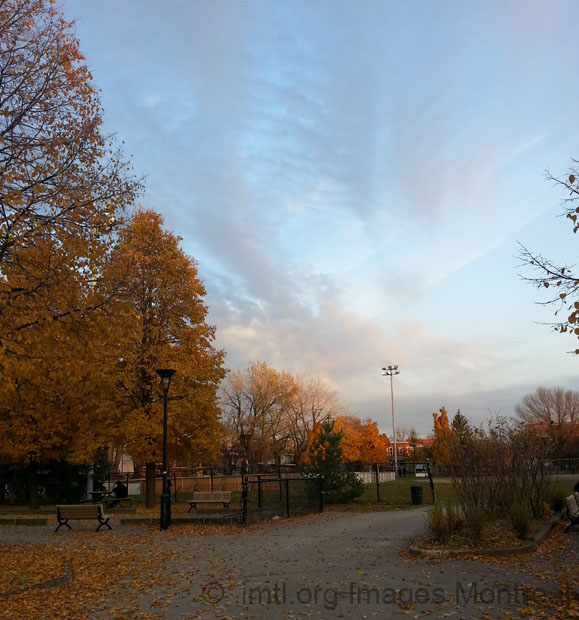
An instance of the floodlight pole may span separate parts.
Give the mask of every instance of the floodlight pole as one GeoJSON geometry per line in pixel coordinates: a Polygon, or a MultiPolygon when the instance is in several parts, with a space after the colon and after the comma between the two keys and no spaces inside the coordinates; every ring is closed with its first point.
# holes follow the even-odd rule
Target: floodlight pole
{"type": "Polygon", "coordinates": [[[392,424],[393,430],[393,437],[394,459],[394,477],[396,478],[398,471],[397,449],[396,432],[394,409],[393,390],[393,376],[399,374],[398,365],[390,365],[382,369],[382,375],[390,377],[391,397],[392,424]]]}

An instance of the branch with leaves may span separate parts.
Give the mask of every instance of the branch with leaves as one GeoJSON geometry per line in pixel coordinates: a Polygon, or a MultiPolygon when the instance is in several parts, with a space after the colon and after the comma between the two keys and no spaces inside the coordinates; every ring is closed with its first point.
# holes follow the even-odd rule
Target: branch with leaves
{"type": "MultiPolygon", "coordinates": [[[[518,257],[521,261],[521,266],[529,269],[538,275],[532,276],[520,275],[521,278],[539,289],[554,289],[555,293],[547,300],[539,303],[543,305],[556,305],[555,317],[563,313],[564,319],[550,324],[553,330],[559,333],[566,333],[579,338],[579,275],[575,270],[576,266],[558,262],[545,257],[540,253],[531,251],[520,242],[518,257]]],[[[568,197],[563,200],[564,209],[562,214],[572,222],[574,235],[579,228],[579,206],[575,206],[579,198],[579,161],[573,160],[573,165],[571,171],[566,177],[558,178],[547,172],[547,178],[569,193],[568,197]]],[[[572,352],[579,355],[579,347],[572,352]]]]}

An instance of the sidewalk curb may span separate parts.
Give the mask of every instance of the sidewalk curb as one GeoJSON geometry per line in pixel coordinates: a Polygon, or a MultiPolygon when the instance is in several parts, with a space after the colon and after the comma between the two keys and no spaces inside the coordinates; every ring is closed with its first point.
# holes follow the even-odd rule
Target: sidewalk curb
{"type": "Polygon", "coordinates": [[[18,517],[0,517],[0,526],[11,526],[15,525],[34,526],[40,526],[47,525],[48,519],[36,517],[32,518],[18,517]]]}
{"type": "MultiPolygon", "coordinates": [[[[205,516],[171,516],[171,526],[202,524],[231,524],[234,522],[240,524],[240,514],[226,516],[220,515],[213,516],[209,515],[205,516]]],[[[120,523],[122,526],[127,525],[160,525],[160,517],[146,516],[136,516],[121,518],[120,523]]]]}

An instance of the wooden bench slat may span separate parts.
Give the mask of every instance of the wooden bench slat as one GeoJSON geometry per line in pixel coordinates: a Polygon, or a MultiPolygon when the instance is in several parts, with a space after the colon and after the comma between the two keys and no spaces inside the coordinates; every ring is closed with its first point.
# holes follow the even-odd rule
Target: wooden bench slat
{"type": "Polygon", "coordinates": [[[190,506],[188,512],[190,512],[192,508],[196,508],[197,503],[223,503],[224,507],[227,508],[231,501],[231,491],[193,491],[192,499],[188,502],[190,506]]]}

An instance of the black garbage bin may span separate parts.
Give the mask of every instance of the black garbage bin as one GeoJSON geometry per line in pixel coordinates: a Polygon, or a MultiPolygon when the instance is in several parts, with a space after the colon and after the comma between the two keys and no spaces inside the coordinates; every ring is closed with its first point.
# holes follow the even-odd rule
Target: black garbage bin
{"type": "Polygon", "coordinates": [[[411,493],[412,505],[422,505],[423,501],[423,499],[422,486],[412,486],[410,487],[411,493]]]}

